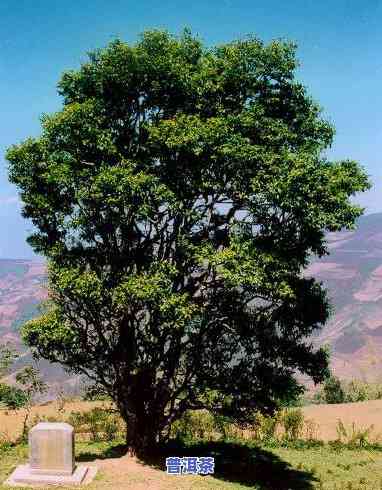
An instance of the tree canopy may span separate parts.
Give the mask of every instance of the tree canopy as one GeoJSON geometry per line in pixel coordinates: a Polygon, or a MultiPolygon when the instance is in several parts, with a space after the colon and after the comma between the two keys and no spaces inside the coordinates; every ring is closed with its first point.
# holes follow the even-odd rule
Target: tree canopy
{"type": "Polygon", "coordinates": [[[315,349],[309,337],[327,321],[331,309],[321,284],[302,275],[312,255],[322,256],[328,252],[324,233],[352,227],[363,210],[348,199],[371,185],[357,161],[329,161],[322,152],[332,144],[334,130],[296,77],[296,46],[280,40],[265,44],[254,36],[210,48],[187,31],[178,37],[162,31],[146,31],[134,46],[118,40],[92,53],[80,69],[64,73],[58,85],[64,108],[56,113],[42,116],[42,135],[8,148],[9,179],[19,187],[23,205],[23,216],[32,220],[36,231],[27,239],[35,251],[47,257],[49,265],[50,306],[42,316],[25,324],[23,337],[36,354],[86,375],[105,388],[116,403],[128,424],[127,440],[134,451],[143,450],[167,435],[170,424],[188,409],[206,408],[246,421],[254,410],[271,411],[279,400],[296,396],[302,390],[295,377],[297,370],[320,382],[328,375],[328,357],[325,349],[315,349]]]}

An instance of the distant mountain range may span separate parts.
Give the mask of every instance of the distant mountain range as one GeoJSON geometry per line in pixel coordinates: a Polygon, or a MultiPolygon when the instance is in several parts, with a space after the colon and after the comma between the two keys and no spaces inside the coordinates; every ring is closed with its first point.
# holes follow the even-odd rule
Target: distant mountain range
{"type": "MultiPolygon", "coordinates": [[[[328,234],[330,255],[312,262],[305,274],[321,281],[328,290],[329,296],[334,307],[334,312],[328,323],[313,340],[315,344],[329,343],[332,350],[331,366],[334,373],[342,378],[363,378],[371,381],[382,378],[382,213],[360,217],[356,230],[328,234]]],[[[25,260],[0,259],[0,342],[9,341],[16,344],[24,354],[15,367],[17,369],[31,360],[31,356],[20,341],[19,328],[27,320],[38,314],[38,305],[46,296],[44,285],[46,274],[44,263],[25,260]]],[[[54,391],[62,385],[74,389],[75,381],[71,378],[58,366],[53,366],[46,362],[40,362],[40,368],[54,391]]]]}
{"type": "Polygon", "coordinates": [[[371,381],[382,380],[382,213],[360,217],[356,230],[328,234],[330,255],[311,263],[305,274],[322,281],[328,291],[335,313],[314,341],[319,344],[330,343],[332,351],[332,371],[341,378],[359,378],[371,381]]]}
{"type": "MultiPolygon", "coordinates": [[[[19,329],[23,323],[39,314],[39,305],[46,297],[44,286],[46,279],[46,271],[45,264],[41,262],[26,260],[0,259],[0,343],[10,342],[22,354],[13,367],[14,371],[10,378],[12,379],[17,371],[26,365],[34,363],[31,354],[21,342],[19,329]]],[[[68,376],[59,365],[53,365],[43,360],[38,363],[38,367],[45,381],[49,382],[49,391],[48,396],[59,392],[62,387],[68,392],[75,392],[78,387],[78,379],[68,376]]]]}
{"type": "Polygon", "coordinates": [[[0,259],[0,335],[3,342],[11,342],[19,345],[19,328],[23,322],[38,314],[38,304],[47,296],[43,287],[45,276],[45,268],[44,263],[28,261],[24,260],[0,259]]]}

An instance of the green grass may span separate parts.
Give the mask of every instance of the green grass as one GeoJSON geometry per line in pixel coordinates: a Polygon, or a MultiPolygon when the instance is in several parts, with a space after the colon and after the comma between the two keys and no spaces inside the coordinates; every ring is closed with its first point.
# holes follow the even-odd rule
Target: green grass
{"type": "MultiPolygon", "coordinates": [[[[213,477],[206,478],[198,476],[177,477],[167,476],[168,486],[164,487],[169,490],[172,488],[179,490],[245,490],[249,487],[237,483],[223,482],[213,477]],[[176,480],[177,486],[173,486],[176,480]]],[[[119,458],[126,453],[120,444],[116,443],[99,442],[85,443],[76,443],[76,463],[82,463],[91,462],[97,459],[119,458]]],[[[28,458],[28,449],[27,445],[19,445],[5,451],[0,451],[0,490],[8,490],[12,488],[1,484],[19,464],[23,464],[27,462],[28,458]]],[[[106,475],[99,471],[94,480],[91,484],[83,488],[90,490],[95,490],[112,489],[129,488],[133,489],[135,483],[144,484],[147,482],[144,476],[131,475],[123,482],[118,482],[115,486],[114,477],[111,475],[106,475]]],[[[78,487],[56,487],[62,490],[68,490],[78,487]]],[[[162,478],[162,474],[167,477],[164,472],[158,470],[158,475],[162,478]]],[[[29,490],[31,487],[16,487],[22,490],[29,490]]],[[[37,490],[47,490],[39,487],[33,487],[37,490]]],[[[252,486],[256,489],[262,487],[252,486]]],[[[150,486],[150,489],[155,487],[150,486]]]]}
{"type": "MultiPolygon", "coordinates": [[[[2,451],[0,448],[0,462],[1,460],[0,469],[0,482],[3,482],[10,474],[14,470],[18,464],[22,464],[27,460],[28,454],[28,447],[23,445],[19,445],[11,449],[2,451]]],[[[0,487],[2,489],[11,488],[2,485],[0,487]]]]}
{"type": "Polygon", "coordinates": [[[293,467],[302,471],[308,472],[316,478],[315,488],[345,490],[372,489],[378,490],[382,489],[382,452],[373,450],[363,449],[350,449],[344,448],[337,450],[331,449],[327,444],[326,446],[301,450],[286,448],[276,448],[271,450],[276,454],[284,461],[288,463],[293,467]]]}
{"type": "MultiPolygon", "coordinates": [[[[300,449],[288,447],[271,448],[248,443],[231,442],[203,442],[186,444],[174,443],[164,448],[159,456],[145,461],[146,464],[158,469],[158,482],[176,482],[176,489],[215,490],[242,490],[250,488],[261,490],[307,490],[311,489],[340,490],[382,490],[382,451],[366,449],[351,449],[343,447],[332,447],[328,445],[300,449]],[[165,457],[169,455],[190,456],[214,455],[216,464],[216,471],[214,477],[166,477],[164,470],[165,457]]],[[[125,452],[123,447],[117,443],[98,442],[100,443],[77,443],[76,448],[76,462],[89,462],[99,459],[120,458],[125,452]]],[[[4,481],[17,465],[27,460],[28,452],[27,445],[14,447],[1,453],[0,480],[4,481]]],[[[94,482],[86,488],[90,490],[101,490],[105,488],[111,488],[112,482],[111,476],[99,473],[94,482]]],[[[134,488],[134,482],[138,482],[139,476],[133,475],[126,480],[126,488],[134,488]]],[[[143,474],[141,483],[145,481],[143,474]]],[[[0,486],[1,490],[8,487],[0,486]]]]}

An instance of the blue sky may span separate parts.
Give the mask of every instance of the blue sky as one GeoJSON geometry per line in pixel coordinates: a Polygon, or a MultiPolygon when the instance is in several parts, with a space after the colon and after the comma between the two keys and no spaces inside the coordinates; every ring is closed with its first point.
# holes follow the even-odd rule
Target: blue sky
{"type": "Polygon", "coordinates": [[[374,186],[372,190],[356,199],[369,213],[382,211],[382,169],[380,165],[382,145],[382,31],[380,27],[382,19],[382,1],[372,0],[314,0],[272,1],[216,0],[187,2],[162,0],[133,2],[129,0],[58,1],[54,0],[1,0],[0,5],[0,208],[0,258],[30,258],[34,255],[25,241],[30,226],[21,218],[16,189],[8,183],[4,151],[11,144],[39,133],[39,117],[42,113],[59,110],[61,102],[56,92],[56,84],[64,70],[78,67],[85,60],[87,51],[104,46],[116,36],[133,43],[145,28],[165,28],[175,33],[188,26],[209,45],[223,42],[254,33],[266,41],[276,38],[286,38],[297,42],[301,65],[297,76],[308,88],[310,93],[321,105],[327,118],[336,126],[337,132],[334,144],[328,155],[333,159],[350,158],[358,160],[371,176],[374,186]]]}

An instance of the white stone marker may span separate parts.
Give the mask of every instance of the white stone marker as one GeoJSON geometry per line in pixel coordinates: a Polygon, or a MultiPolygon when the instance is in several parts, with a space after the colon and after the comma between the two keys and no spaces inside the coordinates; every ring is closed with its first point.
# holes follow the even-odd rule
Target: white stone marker
{"type": "Polygon", "coordinates": [[[16,469],[4,484],[14,486],[37,485],[79,485],[84,482],[85,477],[92,479],[95,474],[94,467],[90,476],[89,467],[85,466],[76,466],[74,456],[74,430],[71,425],[64,423],[39,423],[29,431],[29,464],[25,465],[20,465],[16,469]]]}
{"type": "Polygon", "coordinates": [[[31,473],[36,474],[72,475],[75,469],[74,456],[74,431],[73,427],[65,423],[40,423],[29,431],[29,462],[31,473]]]}

